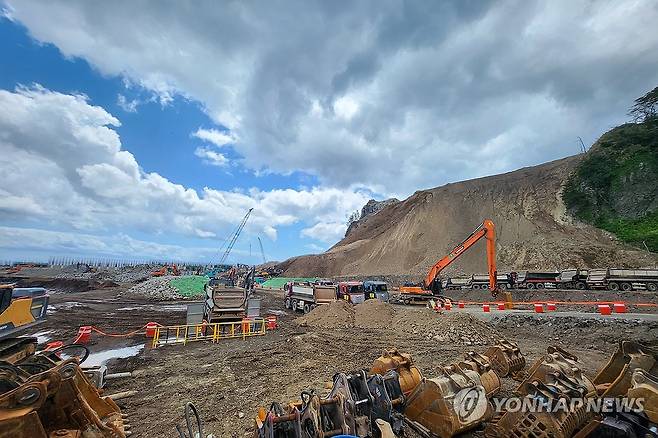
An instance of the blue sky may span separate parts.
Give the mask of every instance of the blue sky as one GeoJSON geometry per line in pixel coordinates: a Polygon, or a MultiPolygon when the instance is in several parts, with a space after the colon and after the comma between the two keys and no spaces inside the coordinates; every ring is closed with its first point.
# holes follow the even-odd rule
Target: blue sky
{"type": "Polygon", "coordinates": [[[365,1],[345,7],[313,0],[258,3],[200,1],[192,9],[185,3],[0,0],[0,260],[71,256],[212,261],[219,257],[218,249],[251,207],[254,211],[236,247],[233,261],[260,262],[256,237],[261,236],[268,259],[279,259],[327,249],[344,235],[347,216],[372,198],[407,197],[417,190],[508,171],[579,153],[578,136],[589,146],[606,130],[627,120],[626,112],[633,100],[658,84],[658,57],[657,8],[654,1],[577,3],[565,0],[549,2],[502,0],[493,2],[365,1]]]}

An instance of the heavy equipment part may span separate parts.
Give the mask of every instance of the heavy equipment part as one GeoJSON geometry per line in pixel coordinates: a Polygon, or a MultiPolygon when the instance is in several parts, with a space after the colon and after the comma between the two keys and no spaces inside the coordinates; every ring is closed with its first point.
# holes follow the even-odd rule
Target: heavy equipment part
{"type": "Polygon", "coordinates": [[[544,289],[548,286],[555,287],[559,284],[560,273],[556,271],[549,272],[527,271],[517,272],[516,288],[537,289],[544,289]]]}
{"type": "Polygon", "coordinates": [[[654,375],[658,375],[658,349],[654,346],[631,341],[621,341],[617,350],[613,355],[608,362],[597,374],[594,378],[593,382],[600,396],[605,397],[614,397],[626,395],[631,386],[632,376],[635,370],[640,369],[654,375]]]}
{"type": "Polygon", "coordinates": [[[528,370],[527,376],[515,392],[520,398],[519,403],[526,401],[527,405],[546,406],[542,409],[520,409],[510,410],[486,427],[485,433],[487,437],[513,436],[518,437],[544,437],[569,438],[578,430],[587,424],[594,414],[587,410],[587,400],[596,397],[596,391],[594,385],[582,372],[578,366],[576,357],[557,347],[549,347],[545,356],[541,358],[528,370]],[[557,408],[562,403],[564,408],[557,408]]]}
{"type": "Polygon", "coordinates": [[[78,358],[62,360],[52,353],[37,353],[14,363],[4,362],[0,370],[0,438],[50,438],[57,437],[122,438],[126,436],[125,428],[120,409],[109,397],[101,397],[98,391],[85,376],[78,364],[78,358]]]}
{"type": "Polygon", "coordinates": [[[263,264],[266,264],[267,262],[261,239],[258,235],[257,237],[258,241],[262,258],[263,260],[263,264]]]}
{"type": "Polygon", "coordinates": [[[513,342],[504,339],[500,339],[497,344],[488,348],[484,354],[488,359],[493,370],[501,377],[513,376],[522,371],[526,363],[525,358],[521,353],[517,344],[513,342]]]}
{"type": "Polygon", "coordinates": [[[220,260],[219,264],[224,264],[228,257],[233,247],[253,210],[253,208],[250,208],[238,226],[236,230],[232,236],[227,247],[220,260]]]}
{"type": "Polygon", "coordinates": [[[658,423],[658,376],[649,373],[641,369],[637,369],[632,373],[631,386],[627,393],[628,399],[642,399],[644,402],[644,409],[643,411],[651,422],[658,423]]]}
{"type": "Polygon", "coordinates": [[[453,365],[441,368],[441,375],[434,378],[423,378],[420,383],[409,396],[406,405],[405,414],[409,419],[422,425],[432,433],[441,437],[451,437],[476,427],[493,416],[493,408],[486,395],[486,391],[480,382],[480,375],[476,372],[453,365]]]}
{"type": "Polygon", "coordinates": [[[468,369],[477,372],[480,376],[480,381],[486,392],[487,397],[490,397],[499,392],[501,385],[501,381],[499,376],[492,368],[489,358],[478,353],[472,351],[465,354],[464,359],[457,364],[464,369],[468,369]]]}
{"type": "Polygon", "coordinates": [[[12,283],[5,285],[0,285],[0,339],[6,338],[15,332],[26,329],[45,320],[47,313],[47,309],[49,297],[45,289],[37,287],[31,288],[14,288],[12,283]]]}
{"type": "Polygon", "coordinates": [[[421,372],[414,364],[410,354],[405,353],[401,353],[396,349],[389,349],[373,362],[370,372],[373,374],[378,374],[385,375],[389,370],[393,370],[399,375],[399,382],[402,393],[406,396],[411,393],[420,382],[422,378],[421,372]]]}
{"type": "Polygon", "coordinates": [[[156,277],[160,277],[168,275],[178,276],[182,275],[181,274],[176,264],[171,264],[173,265],[166,265],[162,267],[158,270],[151,272],[151,276],[156,277]]]}

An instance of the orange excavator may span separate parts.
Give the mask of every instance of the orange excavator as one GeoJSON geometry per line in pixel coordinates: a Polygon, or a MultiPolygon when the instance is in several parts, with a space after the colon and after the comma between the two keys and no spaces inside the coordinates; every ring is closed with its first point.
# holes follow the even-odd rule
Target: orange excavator
{"type": "Polygon", "coordinates": [[[159,270],[151,272],[151,276],[154,277],[160,277],[168,275],[178,276],[181,275],[181,274],[176,264],[171,264],[173,265],[167,265],[160,268],[159,270]]]}
{"type": "Polygon", "coordinates": [[[439,275],[442,271],[482,238],[486,238],[486,247],[490,292],[495,296],[497,292],[497,274],[495,256],[495,229],[494,224],[490,219],[485,219],[468,237],[454,248],[445,256],[438,261],[431,267],[426,276],[423,286],[400,286],[401,298],[403,302],[408,303],[415,301],[426,301],[438,295],[441,295],[442,287],[439,275]]]}

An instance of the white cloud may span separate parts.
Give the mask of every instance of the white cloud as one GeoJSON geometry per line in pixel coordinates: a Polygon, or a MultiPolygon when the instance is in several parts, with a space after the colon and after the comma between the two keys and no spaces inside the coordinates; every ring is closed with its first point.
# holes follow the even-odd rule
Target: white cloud
{"type": "Polygon", "coordinates": [[[217,258],[217,249],[213,247],[185,247],[177,245],[169,245],[135,239],[123,234],[117,234],[108,236],[44,230],[40,229],[11,227],[0,226],[0,250],[7,250],[8,254],[34,251],[43,254],[57,255],[68,254],[79,256],[110,257],[132,259],[136,258],[160,260],[208,261],[217,258]]]}
{"type": "Polygon", "coordinates": [[[343,223],[339,222],[320,222],[311,227],[302,229],[300,233],[302,237],[308,237],[326,243],[332,243],[336,242],[344,237],[347,226],[343,223]]]}
{"type": "Polygon", "coordinates": [[[658,57],[650,56],[658,50],[658,33],[653,31],[658,15],[654,1],[576,3],[565,0],[546,2],[361,2],[347,10],[316,1],[258,4],[239,2],[218,5],[210,1],[188,8],[176,3],[164,9],[148,1],[126,8],[120,3],[8,1],[11,18],[23,24],[36,39],[55,44],[65,55],[82,57],[104,74],[122,76],[156,94],[164,105],[178,95],[201,102],[210,117],[240,140],[229,142],[250,169],[284,173],[299,171],[317,175],[323,184],[343,187],[364,186],[381,193],[407,195],[416,189],[541,162],[578,152],[574,142],[577,135],[590,142],[608,128],[624,120],[627,106],[637,97],[658,84],[658,57]]]}
{"type": "Polygon", "coordinates": [[[200,128],[192,134],[192,136],[206,141],[220,147],[237,142],[237,138],[230,133],[221,132],[215,129],[206,129],[200,128]]]}
{"type": "Polygon", "coordinates": [[[246,193],[205,188],[200,192],[175,183],[156,173],[145,172],[138,164],[132,154],[122,149],[121,140],[112,127],[120,125],[120,121],[100,107],[92,106],[84,96],[62,94],[36,86],[32,88],[19,87],[15,92],[0,89],[0,173],[2,177],[0,209],[0,221],[20,219],[33,227],[43,225],[92,233],[130,230],[169,237],[174,235],[210,239],[228,235],[250,207],[254,209],[246,228],[246,232],[264,235],[275,241],[278,227],[301,223],[309,226],[343,217],[366,202],[369,195],[366,191],[316,187],[302,190],[280,189],[266,191],[251,189],[246,193]]]}
{"type": "Polygon", "coordinates": [[[229,161],[227,157],[221,153],[217,152],[205,147],[197,147],[194,153],[197,157],[202,158],[204,163],[215,166],[219,167],[223,167],[227,165],[229,161]]]}
{"type": "Polygon", "coordinates": [[[127,112],[133,113],[137,113],[137,108],[140,103],[137,99],[128,100],[124,95],[118,93],[117,102],[118,106],[127,112]]]}

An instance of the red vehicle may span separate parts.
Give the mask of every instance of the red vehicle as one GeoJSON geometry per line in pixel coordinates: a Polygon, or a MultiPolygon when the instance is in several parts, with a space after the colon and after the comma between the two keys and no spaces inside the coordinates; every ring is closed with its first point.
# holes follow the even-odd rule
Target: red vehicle
{"type": "Polygon", "coordinates": [[[339,282],[338,285],[338,294],[337,292],[338,299],[343,299],[353,304],[358,304],[364,302],[365,298],[363,284],[362,282],[354,281],[349,281],[345,282],[339,282]]]}

